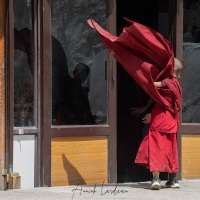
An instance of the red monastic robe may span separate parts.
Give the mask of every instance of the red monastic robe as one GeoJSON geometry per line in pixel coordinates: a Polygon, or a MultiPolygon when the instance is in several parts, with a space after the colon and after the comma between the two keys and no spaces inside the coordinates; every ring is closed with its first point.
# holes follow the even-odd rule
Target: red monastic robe
{"type": "Polygon", "coordinates": [[[180,113],[181,90],[177,79],[173,77],[174,67],[174,56],[172,46],[161,34],[141,24],[132,21],[125,18],[130,24],[129,28],[124,28],[123,32],[118,37],[114,36],[104,29],[92,19],[87,20],[89,25],[96,30],[102,42],[115,58],[145,91],[156,103],[156,104],[152,112],[152,119],[150,124],[150,128],[138,151],[135,162],[150,168],[150,171],[177,172],[178,168],[177,137],[180,113]],[[157,89],[154,85],[153,81],[160,81],[164,79],[166,88],[157,89]]]}
{"type": "MultiPolygon", "coordinates": [[[[169,172],[174,173],[178,171],[178,156],[177,139],[177,135],[179,123],[179,112],[175,115],[177,103],[176,105],[176,97],[173,92],[173,86],[177,84],[179,85],[177,78],[173,77],[175,78],[169,79],[164,79],[162,82],[167,86],[164,88],[159,88],[158,90],[161,95],[164,96],[171,105],[175,113],[172,113],[165,109],[163,107],[156,103],[154,107],[153,107],[150,125],[150,127],[146,135],[139,148],[137,155],[135,159],[135,163],[148,167],[150,171],[169,172]],[[171,85],[171,89],[169,88],[171,85]]],[[[179,94],[181,96],[181,89],[179,94]]],[[[180,106],[180,101],[179,104],[180,106]]]]}

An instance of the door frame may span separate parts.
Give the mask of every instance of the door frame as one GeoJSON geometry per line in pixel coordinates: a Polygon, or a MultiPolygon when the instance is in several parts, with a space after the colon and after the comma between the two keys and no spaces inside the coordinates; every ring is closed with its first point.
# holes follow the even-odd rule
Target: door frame
{"type": "MultiPolygon", "coordinates": [[[[42,120],[42,124],[43,124],[41,132],[43,133],[41,141],[42,154],[41,163],[42,186],[51,186],[51,139],[58,137],[67,137],[72,136],[76,137],[81,136],[107,136],[108,140],[108,182],[116,182],[117,178],[117,171],[116,148],[116,61],[108,52],[107,57],[107,66],[108,100],[108,125],[94,126],[95,125],[87,126],[55,126],[51,126],[51,106],[51,90],[49,86],[51,85],[51,69],[48,68],[51,66],[51,23],[50,21],[51,5],[49,0],[41,0],[42,3],[40,9],[42,9],[41,32],[41,45],[42,49],[41,56],[41,62],[43,67],[42,78],[42,116],[44,116],[42,120]]],[[[112,33],[112,34],[116,34],[116,5],[115,0],[108,0],[107,3],[107,11],[106,15],[107,17],[108,31],[112,33]]]]}
{"type": "MultiPolygon", "coordinates": [[[[14,127],[14,6],[13,0],[8,0],[6,6],[6,30],[7,34],[6,43],[6,52],[7,58],[6,62],[7,68],[7,75],[6,79],[7,81],[6,90],[7,94],[6,99],[6,115],[8,123],[7,127],[6,142],[6,163],[7,173],[13,173],[13,150],[14,135],[19,135],[19,127],[14,127]]],[[[41,110],[40,105],[40,99],[41,101],[40,95],[41,89],[38,85],[40,85],[40,80],[42,79],[37,79],[37,90],[36,88],[37,94],[37,103],[34,109],[34,112],[37,113],[37,116],[34,116],[35,122],[35,126],[29,127],[22,127],[23,131],[23,135],[35,135],[35,155],[34,160],[35,158],[34,173],[34,186],[37,187],[42,186],[40,166],[41,154],[41,121],[42,117],[40,111],[41,110]]],[[[40,35],[38,34],[40,30],[39,24],[38,22],[40,18],[41,2],[40,0],[34,0],[34,11],[33,16],[34,14],[34,20],[33,24],[35,33],[37,36],[37,42],[35,42],[35,46],[37,49],[38,55],[42,55],[38,48],[40,45],[40,35]]],[[[37,62],[37,77],[40,73],[41,65],[39,56],[35,56],[37,57],[36,64],[37,62]]]]}
{"type": "MultiPolygon", "coordinates": [[[[182,61],[183,59],[183,51],[182,47],[183,43],[183,0],[178,0],[172,1],[174,0],[169,0],[169,6],[170,6],[169,10],[171,10],[170,17],[170,34],[169,32],[170,40],[171,42],[175,51],[175,57],[182,61]]],[[[183,129],[184,125],[182,123],[181,125],[178,134],[177,139],[178,137],[178,155],[179,165],[178,178],[181,179],[182,175],[182,156],[181,158],[182,152],[182,139],[183,129]]]]}

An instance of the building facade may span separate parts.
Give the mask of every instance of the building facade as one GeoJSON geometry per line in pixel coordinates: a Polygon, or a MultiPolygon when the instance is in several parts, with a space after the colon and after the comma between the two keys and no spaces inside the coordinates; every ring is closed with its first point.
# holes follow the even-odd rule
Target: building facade
{"type": "MultiPolygon", "coordinates": [[[[127,25],[123,19],[125,17],[151,27],[161,33],[172,43],[176,57],[184,61],[184,75],[181,81],[183,92],[182,124],[178,135],[179,145],[179,178],[200,178],[200,149],[198,145],[200,140],[199,83],[198,79],[200,59],[198,55],[199,48],[198,33],[198,1],[194,2],[179,0],[154,1],[142,0],[132,2],[128,0],[100,0],[77,0],[73,1],[63,0],[11,0],[7,1],[3,0],[0,3],[1,16],[0,43],[0,91],[1,116],[0,125],[0,146],[1,190],[6,189],[6,175],[17,171],[21,177],[21,187],[55,186],[81,184],[98,184],[104,182],[144,181],[150,179],[149,171],[134,164],[133,160],[142,139],[141,131],[143,126],[141,119],[130,115],[130,108],[140,106],[146,102],[147,97],[134,81],[105,49],[94,30],[88,26],[87,19],[92,18],[114,35],[120,34],[123,28],[127,25]],[[193,22],[191,16],[195,16],[193,22]]],[[[163,179],[168,175],[163,174],[163,179]]]]}

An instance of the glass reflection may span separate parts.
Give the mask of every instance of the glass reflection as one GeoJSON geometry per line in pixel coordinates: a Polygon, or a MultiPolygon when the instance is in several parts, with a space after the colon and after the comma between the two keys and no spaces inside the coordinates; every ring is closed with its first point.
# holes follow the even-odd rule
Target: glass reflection
{"type": "Polygon", "coordinates": [[[183,46],[184,67],[184,76],[182,82],[183,97],[182,104],[182,122],[187,123],[199,123],[200,121],[200,83],[199,79],[200,73],[200,56],[199,58],[200,52],[200,44],[194,43],[184,43],[183,46]]]}
{"type": "Polygon", "coordinates": [[[200,42],[200,0],[191,1],[187,0],[185,0],[184,3],[184,34],[183,36],[184,42],[200,42]]]}
{"type": "Polygon", "coordinates": [[[105,73],[106,51],[96,33],[87,25],[87,19],[92,18],[103,22],[102,26],[106,27],[106,0],[100,1],[95,0],[85,1],[80,1],[76,2],[63,0],[59,1],[53,0],[51,4],[52,11],[51,15],[52,49],[52,125],[84,125],[103,124],[107,123],[107,83],[105,73]]]}
{"type": "Polygon", "coordinates": [[[32,1],[29,0],[25,1],[14,1],[14,60],[14,127],[30,126],[34,126],[34,112],[33,114],[34,106],[34,65],[33,36],[32,27],[33,29],[32,22],[32,1]]]}
{"type": "Polygon", "coordinates": [[[183,47],[184,70],[184,75],[181,82],[182,82],[183,99],[182,100],[182,123],[200,123],[200,84],[199,80],[200,72],[200,35],[200,0],[184,0],[184,24],[183,47]]]}

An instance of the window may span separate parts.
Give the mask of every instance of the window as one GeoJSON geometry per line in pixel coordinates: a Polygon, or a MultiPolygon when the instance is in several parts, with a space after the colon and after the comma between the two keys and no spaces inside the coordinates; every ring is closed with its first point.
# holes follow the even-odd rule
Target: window
{"type": "Polygon", "coordinates": [[[33,17],[33,5],[32,1],[28,0],[21,1],[13,1],[14,5],[14,127],[21,127],[34,126],[36,122],[35,122],[34,118],[35,114],[34,111],[35,103],[34,99],[36,98],[34,90],[35,90],[35,74],[36,70],[34,49],[35,51],[34,38],[34,29],[32,15],[33,17]]]}
{"type": "Polygon", "coordinates": [[[183,23],[184,27],[183,40],[183,48],[184,70],[184,74],[182,82],[183,97],[182,110],[182,123],[200,123],[200,83],[199,79],[200,73],[200,20],[200,0],[193,1],[185,0],[184,3],[184,10],[183,23]]]}
{"type": "Polygon", "coordinates": [[[52,125],[82,125],[105,124],[107,123],[107,92],[106,67],[106,50],[95,31],[91,29],[87,23],[87,19],[92,18],[100,23],[106,29],[106,1],[84,1],[75,2],[73,1],[63,1],[51,0],[51,23],[52,45],[52,125]]]}

